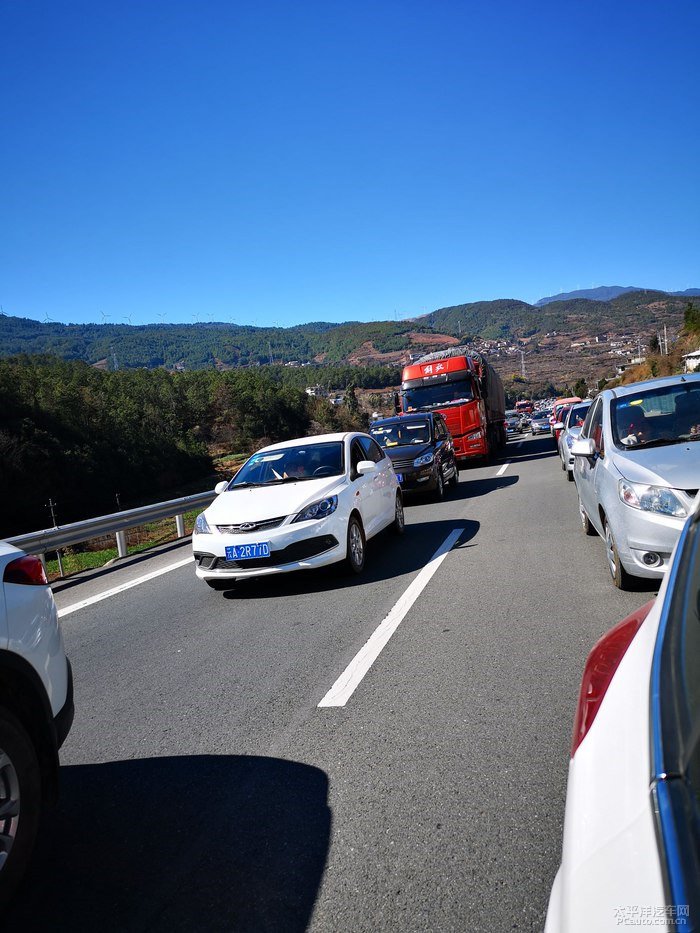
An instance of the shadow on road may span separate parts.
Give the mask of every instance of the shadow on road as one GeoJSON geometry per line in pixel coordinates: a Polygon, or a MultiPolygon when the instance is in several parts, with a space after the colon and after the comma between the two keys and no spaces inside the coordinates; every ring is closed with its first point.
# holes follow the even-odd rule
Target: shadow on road
{"type": "Polygon", "coordinates": [[[368,541],[365,569],[360,575],[349,573],[341,563],[314,570],[304,570],[241,581],[222,593],[212,593],[213,598],[223,597],[229,600],[265,599],[310,593],[328,592],[368,585],[421,570],[450,533],[457,528],[464,529],[457,545],[470,541],[478,532],[481,523],[465,519],[447,519],[407,523],[404,536],[390,540],[391,532],[383,532],[368,541]]]}
{"type": "Polygon", "coordinates": [[[500,459],[504,461],[521,462],[559,456],[556,441],[552,435],[542,435],[534,437],[530,436],[523,438],[521,442],[510,442],[502,453],[500,459]]]}
{"type": "Polygon", "coordinates": [[[327,803],[328,779],[318,768],[275,758],[232,756],[185,756],[124,761],[61,768],[62,792],[60,807],[46,818],[29,874],[3,921],[3,930],[102,931],[210,930],[233,931],[303,931],[307,927],[324,868],[329,843],[331,816],[327,803]]]}

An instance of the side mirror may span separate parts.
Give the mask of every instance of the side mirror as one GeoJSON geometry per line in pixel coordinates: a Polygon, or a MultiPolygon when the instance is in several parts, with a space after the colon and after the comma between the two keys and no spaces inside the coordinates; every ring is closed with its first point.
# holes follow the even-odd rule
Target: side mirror
{"type": "Polygon", "coordinates": [[[222,481],[217,483],[214,489],[215,494],[220,494],[224,492],[228,487],[228,481],[222,481]]]}
{"type": "Polygon", "coordinates": [[[356,470],[359,475],[364,475],[375,472],[377,468],[377,464],[374,461],[365,460],[358,462],[356,470]]]}
{"type": "Polygon", "coordinates": [[[552,425],[552,430],[558,430],[560,431],[564,429],[564,423],[560,421],[558,421],[552,425]]]}
{"type": "Polygon", "coordinates": [[[582,438],[578,437],[573,443],[571,449],[572,455],[590,458],[594,458],[596,451],[594,442],[592,438],[582,438]]]}

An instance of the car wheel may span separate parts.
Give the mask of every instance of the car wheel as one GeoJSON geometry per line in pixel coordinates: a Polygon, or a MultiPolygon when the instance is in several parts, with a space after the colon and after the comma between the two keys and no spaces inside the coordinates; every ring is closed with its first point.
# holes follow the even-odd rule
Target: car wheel
{"type": "Polygon", "coordinates": [[[356,515],[352,515],[348,523],[346,564],[349,571],[356,574],[361,573],[364,568],[365,560],[366,541],[360,518],[356,515]]]}
{"type": "Polygon", "coordinates": [[[405,530],[405,520],[402,496],[398,491],[395,500],[395,513],[394,520],[391,527],[393,531],[396,535],[403,535],[405,530]]]}
{"type": "Polygon", "coordinates": [[[454,474],[450,481],[450,485],[454,488],[458,487],[459,481],[459,470],[456,461],[453,464],[454,470],[454,474]]]}
{"type": "Polygon", "coordinates": [[[235,584],[235,580],[218,580],[208,579],[205,581],[209,587],[217,591],[224,591],[229,590],[234,588],[235,584]]]}
{"type": "Polygon", "coordinates": [[[435,501],[440,501],[444,498],[445,492],[444,482],[440,465],[437,469],[436,484],[434,492],[434,497],[435,501]]]}
{"type": "Polygon", "coordinates": [[[606,550],[610,572],[614,583],[616,587],[622,590],[628,590],[633,588],[634,577],[626,571],[622,565],[613,535],[608,522],[606,520],[604,525],[605,535],[606,550]]]}
{"type": "Polygon", "coordinates": [[[0,707],[0,904],[5,905],[21,880],[31,856],[38,829],[41,810],[41,778],[36,750],[24,727],[8,710],[0,707]]]}
{"type": "Polygon", "coordinates": [[[564,461],[561,457],[561,454],[560,457],[561,470],[564,471],[566,470],[566,466],[564,461]]]}
{"type": "Polygon", "coordinates": [[[584,533],[589,536],[594,536],[598,533],[590,521],[579,498],[579,509],[581,521],[584,533]]]}
{"type": "Polygon", "coordinates": [[[567,479],[569,482],[573,482],[574,480],[573,470],[569,469],[566,470],[567,474],[567,479]]]}

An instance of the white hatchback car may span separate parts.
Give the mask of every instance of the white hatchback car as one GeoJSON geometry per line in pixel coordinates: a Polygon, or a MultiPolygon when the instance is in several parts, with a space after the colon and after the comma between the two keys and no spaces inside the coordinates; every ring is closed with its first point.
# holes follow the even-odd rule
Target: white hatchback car
{"type": "Polygon", "coordinates": [[[545,933],[604,933],[629,927],[681,931],[698,930],[700,919],[700,495],[679,539],[669,573],[656,600],[620,622],[597,642],[586,661],[575,719],[566,803],[561,865],[551,892],[545,933]]]}
{"type": "Polygon", "coordinates": [[[391,525],[398,534],[404,533],[403,497],[390,459],[369,435],[358,433],[342,433],[295,439],[267,447],[253,454],[231,481],[216,486],[217,498],[196,520],[192,540],[197,576],[215,589],[230,589],[235,581],[258,576],[319,567],[345,560],[350,570],[358,574],[364,568],[366,540],[391,525]]]}

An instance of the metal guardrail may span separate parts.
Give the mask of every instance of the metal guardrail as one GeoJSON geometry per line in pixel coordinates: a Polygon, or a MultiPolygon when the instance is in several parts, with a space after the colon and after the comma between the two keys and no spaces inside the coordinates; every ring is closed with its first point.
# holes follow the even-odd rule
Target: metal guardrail
{"type": "Polygon", "coordinates": [[[212,502],[216,495],[213,491],[200,493],[150,505],[105,515],[82,521],[21,535],[6,539],[10,544],[43,558],[46,552],[77,544],[98,536],[115,533],[119,557],[127,556],[126,530],[148,522],[175,516],[177,537],[184,537],[184,513],[196,508],[204,508],[212,502]]]}

